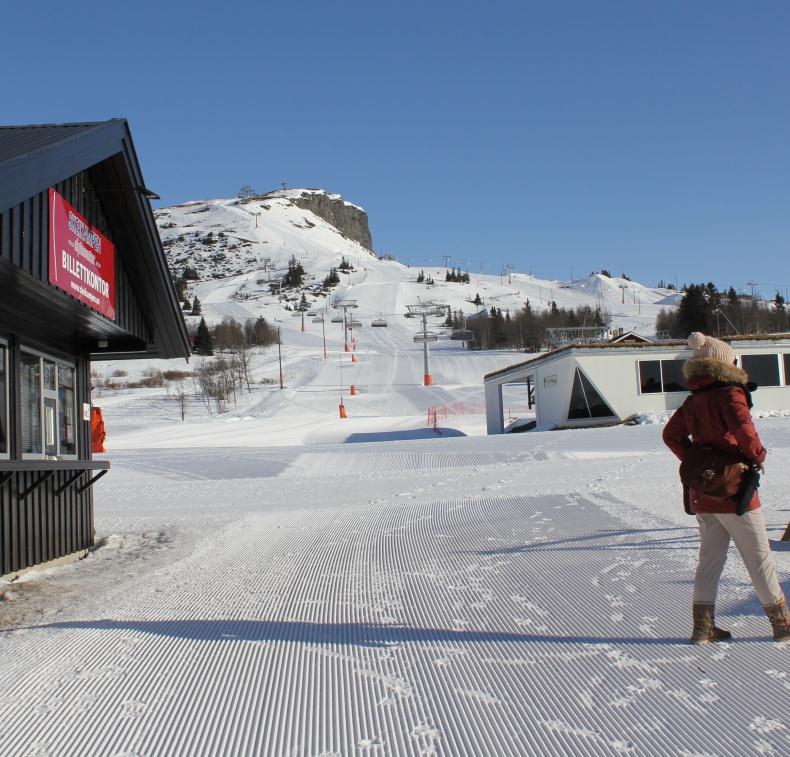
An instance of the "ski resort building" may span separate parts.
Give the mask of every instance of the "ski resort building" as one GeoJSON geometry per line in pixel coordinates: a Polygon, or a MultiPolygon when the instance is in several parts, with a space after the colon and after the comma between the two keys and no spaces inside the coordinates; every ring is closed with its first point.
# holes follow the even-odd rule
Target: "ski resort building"
{"type": "MultiPolygon", "coordinates": [[[[515,386],[522,390],[529,409],[535,413],[535,424],[539,427],[569,428],[623,423],[643,414],[671,411],[680,406],[688,393],[682,370],[683,363],[693,354],[684,341],[654,342],[625,341],[600,344],[570,345],[484,376],[488,434],[500,434],[506,431],[503,410],[503,389],[515,386]]],[[[756,410],[790,410],[790,334],[779,337],[754,336],[727,339],[737,355],[739,364],[760,387],[752,396],[756,410]]]]}
{"type": "Polygon", "coordinates": [[[94,541],[92,484],[109,469],[109,461],[92,459],[90,361],[95,358],[154,357],[188,357],[189,341],[150,206],[151,191],[146,190],[126,120],[117,119],[95,123],[0,127],[0,576],[88,549],[94,541]]]}

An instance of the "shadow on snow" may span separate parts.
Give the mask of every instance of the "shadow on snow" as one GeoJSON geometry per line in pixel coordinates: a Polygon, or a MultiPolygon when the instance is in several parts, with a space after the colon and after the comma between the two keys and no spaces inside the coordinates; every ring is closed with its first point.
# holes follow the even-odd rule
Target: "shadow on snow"
{"type": "MultiPolygon", "coordinates": [[[[205,641],[293,642],[308,644],[335,644],[368,647],[380,647],[408,643],[459,644],[574,644],[582,645],[675,646],[689,647],[687,639],[678,637],[656,638],[651,637],[527,634],[491,631],[458,630],[355,623],[318,623],[294,621],[221,620],[217,619],[195,620],[180,619],[151,621],[99,619],[94,621],[69,621],[18,628],[13,630],[82,630],[140,632],[159,636],[205,641]]],[[[741,638],[740,642],[767,641],[765,637],[741,638]]]]}
{"type": "Polygon", "coordinates": [[[363,432],[353,433],[347,437],[346,443],[362,443],[407,440],[428,439],[456,437],[464,437],[467,435],[458,429],[450,428],[439,428],[435,430],[432,428],[421,428],[417,429],[396,430],[380,432],[363,432]]]}

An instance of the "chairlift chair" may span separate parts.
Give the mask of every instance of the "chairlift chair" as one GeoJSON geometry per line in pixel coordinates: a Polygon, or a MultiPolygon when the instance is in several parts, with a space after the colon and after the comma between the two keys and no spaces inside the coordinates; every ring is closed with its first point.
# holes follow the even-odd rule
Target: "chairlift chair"
{"type": "Polygon", "coordinates": [[[344,318],[340,315],[336,315],[331,318],[331,323],[342,323],[344,318]]]}
{"type": "Polygon", "coordinates": [[[324,321],[323,316],[317,315],[317,316],[312,318],[312,322],[315,323],[321,323],[324,321]]]}
{"type": "Polygon", "coordinates": [[[354,319],[351,319],[347,321],[347,323],[348,327],[353,328],[358,328],[363,326],[362,322],[358,320],[354,319]]]}
{"type": "Polygon", "coordinates": [[[388,326],[387,322],[384,318],[380,316],[379,318],[375,319],[371,322],[371,326],[374,327],[386,327],[388,326]]]}
{"type": "Polygon", "coordinates": [[[414,343],[432,343],[438,341],[438,337],[436,333],[430,332],[419,332],[414,335],[414,343]]]}

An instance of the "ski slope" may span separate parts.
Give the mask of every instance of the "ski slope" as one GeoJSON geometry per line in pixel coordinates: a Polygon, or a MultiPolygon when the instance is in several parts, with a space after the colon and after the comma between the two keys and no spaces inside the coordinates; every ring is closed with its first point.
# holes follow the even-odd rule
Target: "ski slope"
{"type": "MultiPolygon", "coordinates": [[[[681,510],[674,463],[660,443],[658,426],[523,435],[273,448],[147,448],[114,453],[112,474],[95,487],[99,547],[82,563],[29,574],[11,587],[16,601],[3,605],[0,638],[0,753],[10,755],[470,755],[679,755],[786,754],[790,745],[788,646],[775,644],[740,562],[733,559],[724,574],[718,621],[736,635],[733,643],[689,647],[691,581],[697,530],[681,510]]],[[[767,522],[775,538],[786,522],[790,427],[786,418],[757,421],[771,454],[764,492],[767,522]]],[[[777,543],[780,573],[788,590],[789,553],[777,543]]]]}

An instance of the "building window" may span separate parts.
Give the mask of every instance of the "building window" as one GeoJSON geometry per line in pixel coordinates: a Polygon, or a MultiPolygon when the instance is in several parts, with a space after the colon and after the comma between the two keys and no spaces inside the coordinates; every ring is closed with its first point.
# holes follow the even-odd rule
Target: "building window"
{"type": "Polygon", "coordinates": [[[783,355],[784,367],[785,385],[790,385],[790,353],[783,355]]]}
{"type": "Polygon", "coordinates": [[[756,382],[760,386],[780,386],[779,363],[777,354],[759,354],[757,355],[742,355],[741,360],[742,368],[746,371],[750,379],[756,382]]]}
{"type": "Polygon", "coordinates": [[[7,458],[9,454],[8,421],[8,392],[7,371],[8,352],[6,344],[0,343],[0,458],[7,458]]]}
{"type": "Polygon", "coordinates": [[[580,369],[576,367],[568,415],[569,420],[593,418],[603,418],[616,417],[610,408],[580,369]]]}
{"type": "Polygon", "coordinates": [[[23,455],[52,457],[77,455],[76,428],[76,417],[75,370],[73,366],[58,362],[50,358],[22,351],[20,369],[20,383],[22,451],[23,455]]]}
{"type": "Polygon", "coordinates": [[[653,393],[659,393],[662,391],[661,378],[661,370],[660,361],[656,360],[640,361],[639,366],[640,385],[642,394],[653,393]]]}
{"type": "Polygon", "coordinates": [[[666,360],[647,360],[638,362],[640,387],[641,393],[646,394],[666,392],[681,392],[688,391],[685,377],[682,370],[685,360],[679,359],[668,359],[666,360]]]}
{"type": "Polygon", "coordinates": [[[39,455],[43,454],[41,415],[42,417],[41,398],[41,357],[22,352],[20,366],[20,397],[21,405],[20,422],[22,442],[22,454],[39,455]]]}
{"type": "Polygon", "coordinates": [[[679,392],[688,391],[686,380],[682,370],[685,360],[661,360],[661,365],[663,392],[679,392]]]}
{"type": "Polygon", "coordinates": [[[75,370],[72,366],[58,365],[58,403],[59,455],[77,455],[76,428],[75,370]]]}

